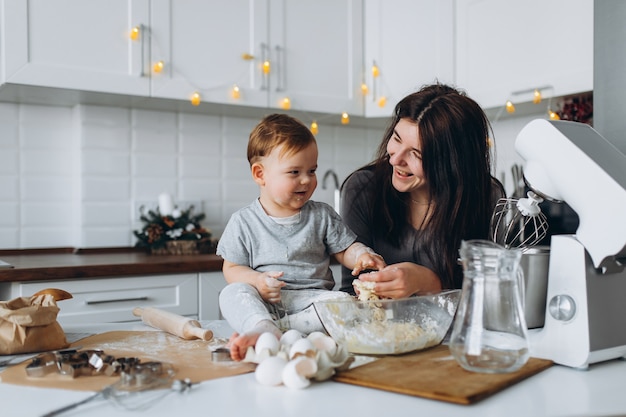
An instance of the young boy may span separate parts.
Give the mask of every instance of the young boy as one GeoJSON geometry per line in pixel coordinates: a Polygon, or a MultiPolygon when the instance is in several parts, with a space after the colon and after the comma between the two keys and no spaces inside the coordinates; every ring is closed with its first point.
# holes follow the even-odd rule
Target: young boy
{"type": "Polygon", "coordinates": [[[221,313],[235,331],[229,342],[232,359],[238,361],[244,358],[248,347],[254,345],[262,332],[270,332],[280,338],[282,332],[277,323],[285,317],[290,326],[305,333],[323,329],[312,305],[313,301],[349,296],[343,292],[333,291],[334,280],[329,267],[331,254],[355,275],[366,269],[382,269],[386,265],[383,259],[363,244],[356,242],[356,235],[344,225],[334,210],[327,204],[309,200],[317,185],[316,175],[318,152],[314,136],[304,124],[288,115],[274,114],[264,118],[250,134],[247,153],[253,179],[260,187],[260,195],[252,204],[234,213],[218,243],[217,254],[224,259],[223,272],[228,285],[219,295],[221,313]]]}

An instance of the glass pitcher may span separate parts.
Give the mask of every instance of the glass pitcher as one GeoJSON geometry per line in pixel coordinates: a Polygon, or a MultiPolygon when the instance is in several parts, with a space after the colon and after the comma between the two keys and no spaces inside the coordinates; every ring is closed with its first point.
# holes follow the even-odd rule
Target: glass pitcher
{"type": "Polygon", "coordinates": [[[520,267],[521,249],[507,249],[493,242],[485,240],[462,241],[460,252],[464,275],[461,299],[453,325],[449,346],[452,355],[463,368],[472,371],[486,373],[501,373],[517,371],[526,363],[529,357],[529,346],[520,285],[524,281],[520,267]]]}

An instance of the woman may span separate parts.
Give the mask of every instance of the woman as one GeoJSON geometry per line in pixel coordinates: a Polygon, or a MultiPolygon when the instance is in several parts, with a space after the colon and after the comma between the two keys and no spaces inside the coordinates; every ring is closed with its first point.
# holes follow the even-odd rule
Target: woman
{"type": "MultiPolygon", "coordinates": [[[[398,298],[462,287],[462,270],[458,263],[458,250],[462,240],[477,239],[488,239],[490,219],[497,200],[505,195],[503,187],[491,174],[491,162],[489,144],[490,125],[485,114],[478,104],[463,93],[447,85],[433,84],[409,95],[396,105],[393,117],[373,162],[349,175],[342,187],[342,216],[347,225],[358,235],[358,240],[383,256],[388,266],[382,270],[361,275],[359,280],[373,282],[375,294],[383,298],[398,298]]],[[[344,267],[341,290],[353,293],[352,282],[354,278],[344,267]]]]}

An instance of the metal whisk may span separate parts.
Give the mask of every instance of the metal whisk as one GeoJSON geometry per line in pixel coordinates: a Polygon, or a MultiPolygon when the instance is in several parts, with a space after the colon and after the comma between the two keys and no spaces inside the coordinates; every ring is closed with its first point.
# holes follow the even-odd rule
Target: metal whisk
{"type": "Polygon", "coordinates": [[[546,235],[548,230],[548,225],[546,216],[541,211],[539,204],[544,200],[532,191],[528,191],[527,196],[518,199],[512,198],[501,198],[496,205],[491,221],[491,227],[490,234],[493,241],[507,248],[515,247],[520,248],[524,248],[533,246],[540,242],[546,235]]]}

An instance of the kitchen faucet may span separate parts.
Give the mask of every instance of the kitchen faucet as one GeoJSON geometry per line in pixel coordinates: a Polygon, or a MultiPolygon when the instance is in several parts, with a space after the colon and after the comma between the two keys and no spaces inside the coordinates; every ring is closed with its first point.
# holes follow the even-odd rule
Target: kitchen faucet
{"type": "Polygon", "coordinates": [[[340,191],[339,182],[337,174],[331,169],[326,171],[323,177],[322,184],[322,189],[327,189],[326,185],[327,177],[332,176],[334,183],[334,208],[337,213],[340,213],[340,191]]]}
{"type": "Polygon", "coordinates": [[[326,185],[327,177],[332,176],[334,182],[335,188],[333,189],[338,190],[339,190],[339,183],[337,175],[332,169],[330,169],[325,172],[322,183],[322,189],[327,189],[326,185]]]}

